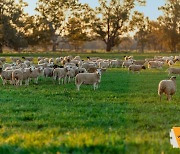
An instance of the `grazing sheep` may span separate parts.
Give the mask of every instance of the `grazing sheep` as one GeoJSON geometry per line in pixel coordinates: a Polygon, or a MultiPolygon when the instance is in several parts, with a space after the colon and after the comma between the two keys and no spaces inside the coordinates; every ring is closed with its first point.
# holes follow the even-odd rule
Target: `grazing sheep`
{"type": "Polygon", "coordinates": [[[80,56],[76,56],[73,60],[81,61],[79,60],[81,60],[80,56]]]}
{"type": "Polygon", "coordinates": [[[162,68],[162,67],[164,64],[164,62],[158,61],[149,61],[148,64],[148,68],[162,68]]]}
{"type": "Polygon", "coordinates": [[[180,72],[180,68],[176,68],[170,67],[172,68],[168,68],[167,71],[169,74],[168,75],[174,74],[178,74],[179,76],[180,72]]]}
{"type": "Polygon", "coordinates": [[[170,101],[172,97],[172,95],[174,95],[176,91],[176,78],[177,77],[173,76],[168,80],[164,80],[160,81],[158,88],[158,94],[160,97],[160,102],[161,100],[162,95],[164,92],[167,96],[167,100],[170,101]]]}
{"type": "Polygon", "coordinates": [[[143,69],[145,69],[147,68],[143,65],[133,65],[135,64],[129,66],[129,71],[135,72],[139,72],[143,69]]]}
{"type": "Polygon", "coordinates": [[[75,82],[78,92],[82,83],[83,84],[93,85],[94,89],[94,90],[98,88],[98,84],[100,83],[101,79],[101,69],[96,69],[98,70],[94,73],[80,73],[76,75],[75,80],[75,82]]]}
{"type": "Polygon", "coordinates": [[[99,63],[99,68],[108,68],[110,64],[109,61],[105,60],[99,63]]]}
{"type": "Polygon", "coordinates": [[[144,65],[146,61],[144,60],[134,60],[133,64],[138,65],[144,65]]]}
{"type": "Polygon", "coordinates": [[[113,67],[118,67],[122,66],[122,65],[124,61],[122,60],[111,60],[110,62],[110,66],[113,67]]]}

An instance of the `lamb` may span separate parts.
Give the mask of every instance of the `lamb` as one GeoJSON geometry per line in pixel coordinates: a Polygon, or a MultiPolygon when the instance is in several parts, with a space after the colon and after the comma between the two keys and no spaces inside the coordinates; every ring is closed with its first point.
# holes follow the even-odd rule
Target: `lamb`
{"type": "Polygon", "coordinates": [[[168,80],[164,80],[160,81],[158,88],[158,94],[160,97],[160,102],[161,100],[162,95],[164,92],[167,96],[167,100],[170,101],[172,97],[172,95],[174,95],[176,91],[176,78],[177,77],[173,76],[168,80]]]}
{"type": "Polygon", "coordinates": [[[169,74],[167,75],[174,74],[178,74],[179,76],[180,72],[180,68],[176,68],[170,67],[172,68],[168,68],[167,70],[169,74]]]}
{"type": "Polygon", "coordinates": [[[98,70],[94,73],[80,73],[76,75],[75,80],[75,82],[78,92],[80,89],[81,84],[84,84],[93,85],[94,89],[94,90],[98,88],[98,85],[101,81],[101,69],[96,69],[98,70]]]}
{"type": "Polygon", "coordinates": [[[145,69],[147,68],[143,65],[130,65],[129,67],[129,71],[135,72],[139,72],[143,69],[145,69]]]}
{"type": "Polygon", "coordinates": [[[67,75],[69,68],[67,67],[65,68],[55,68],[53,72],[53,76],[54,80],[58,79],[60,85],[61,80],[62,78],[62,85],[64,83],[65,84],[66,83],[67,75]]]}

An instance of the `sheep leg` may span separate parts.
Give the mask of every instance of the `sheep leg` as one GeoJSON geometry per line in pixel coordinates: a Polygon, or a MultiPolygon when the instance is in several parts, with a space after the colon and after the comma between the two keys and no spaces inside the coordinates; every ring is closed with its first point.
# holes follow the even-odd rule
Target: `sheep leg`
{"type": "Polygon", "coordinates": [[[20,80],[20,86],[22,86],[22,80],[20,80]]]}
{"type": "Polygon", "coordinates": [[[96,90],[96,83],[93,84],[94,90],[96,90]]]}
{"type": "Polygon", "coordinates": [[[67,81],[67,77],[64,77],[64,83],[65,85],[67,81]]]}
{"type": "Polygon", "coordinates": [[[70,83],[70,79],[71,79],[69,75],[68,79],[68,83],[70,83]]]}
{"type": "Polygon", "coordinates": [[[78,92],[80,89],[80,85],[82,84],[78,84],[76,85],[78,92]]]}
{"type": "Polygon", "coordinates": [[[61,79],[62,78],[58,78],[59,85],[60,85],[61,79]]]}
{"type": "Polygon", "coordinates": [[[38,78],[39,77],[35,78],[35,84],[38,84],[38,78]]]}
{"type": "Polygon", "coordinates": [[[167,95],[167,100],[170,101],[171,101],[171,95],[167,95]]]}
{"type": "Polygon", "coordinates": [[[6,80],[4,78],[3,83],[4,86],[6,84],[6,80]]]}
{"type": "Polygon", "coordinates": [[[96,89],[98,89],[98,84],[96,84],[96,89]]]}

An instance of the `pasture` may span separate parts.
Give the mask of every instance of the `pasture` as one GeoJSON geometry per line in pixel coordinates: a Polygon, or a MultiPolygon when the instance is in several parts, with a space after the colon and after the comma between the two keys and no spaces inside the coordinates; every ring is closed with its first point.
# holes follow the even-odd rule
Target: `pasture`
{"type": "MultiPolygon", "coordinates": [[[[166,67],[161,70],[153,69],[143,70],[140,74],[134,73],[128,73],[127,68],[109,68],[102,76],[102,80],[99,89],[94,91],[92,86],[82,85],[79,93],[76,89],[74,82],[64,85],[59,85],[53,82],[51,78],[45,78],[41,77],[38,86],[31,82],[29,86],[16,87],[11,85],[2,86],[2,81],[0,81],[0,153],[58,153],[56,152],[65,153],[138,153],[179,153],[179,149],[173,149],[169,140],[169,131],[174,126],[180,126],[179,113],[180,115],[180,77],[177,75],[177,92],[173,97],[171,102],[167,102],[164,94],[162,102],[159,102],[159,98],[157,94],[157,89],[159,81],[168,78],[166,67]]],[[[113,53],[115,54],[94,54],[91,56],[99,56],[103,58],[122,58],[123,54],[113,53]]],[[[134,54],[135,59],[143,59],[149,57],[153,57],[153,54],[134,54]]],[[[85,58],[89,54],[78,54],[85,58]]],[[[46,56],[56,56],[55,54],[46,56]]],[[[10,56],[8,54],[4,56],[10,56]]]]}

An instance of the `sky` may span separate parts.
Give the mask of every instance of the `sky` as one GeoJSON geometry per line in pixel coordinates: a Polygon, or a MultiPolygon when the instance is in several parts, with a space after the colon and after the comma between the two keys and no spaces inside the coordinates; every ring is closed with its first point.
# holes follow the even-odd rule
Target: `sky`
{"type": "MultiPolygon", "coordinates": [[[[158,10],[158,7],[163,6],[165,4],[165,0],[145,0],[147,1],[146,6],[139,6],[135,7],[135,10],[139,10],[137,11],[144,13],[144,15],[149,17],[152,20],[156,20],[161,14],[162,16],[162,12],[158,10]]],[[[36,6],[36,4],[38,0],[23,0],[27,2],[28,2],[29,5],[26,9],[25,7],[25,11],[31,15],[33,15],[37,12],[34,11],[34,9],[36,6]]],[[[98,0],[78,0],[82,3],[88,3],[92,8],[96,8],[94,7],[98,6],[98,0]]]]}

